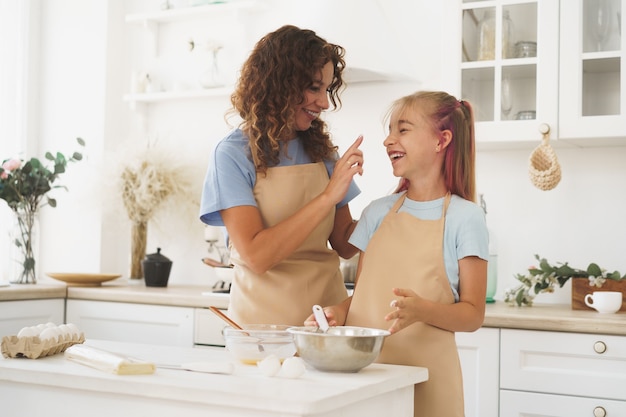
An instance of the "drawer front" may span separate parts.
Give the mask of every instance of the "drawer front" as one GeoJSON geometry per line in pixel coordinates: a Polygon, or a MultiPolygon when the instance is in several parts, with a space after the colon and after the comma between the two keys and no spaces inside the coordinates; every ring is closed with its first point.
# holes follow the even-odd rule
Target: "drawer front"
{"type": "MultiPolygon", "coordinates": [[[[194,332],[194,344],[198,345],[221,346],[225,346],[225,342],[222,333],[223,328],[227,326],[225,322],[208,309],[197,308],[195,309],[194,332]]],[[[226,313],[226,310],[221,310],[225,313],[226,313]]]]}
{"type": "Polygon", "coordinates": [[[501,329],[501,388],[509,389],[621,400],[626,400],[626,337],[601,335],[538,331],[501,329]]]}
{"type": "Polygon", "coordinates": [[[532,416],[551,417],[615,417],[626,416],[626,402],[613,400],[567,396],[503,390],[500,393],[500,417],[528,417],[532,416]]]}

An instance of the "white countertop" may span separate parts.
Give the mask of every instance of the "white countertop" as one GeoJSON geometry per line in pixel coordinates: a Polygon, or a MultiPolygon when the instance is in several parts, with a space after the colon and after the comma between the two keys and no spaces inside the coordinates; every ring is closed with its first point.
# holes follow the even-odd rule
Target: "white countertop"
{"type": "Polygon", "coordinates": [[[60,416],[156,416],[166,415],[169,405],[174,404],[180,415],[195,416],[194,410],[205,415],[322,416],[343,408],[359,411],[359,405],[381,395],[390,396],[383,406],[391,410],[395,406],[388,402],[401,393],[406,396],[409,390],[412,404],[413,384],[427,380],[427,368],[373,364],[356,373],[327,373],[308,368],[304,375],[296,379],[264,376],[256,366],[242,364],[233,360],[225,349],[197,349],[159,346],[92,340],[87,340],[87,345],[159,363],[175,364],[203,361],[231,361],[236,365],[233,375],[210,374],[158,368],[153,375],[119,375],[111,374],[67,360],[62,354],[37,359],[11,358],[0,358],[0,387],[3,415],[42,415],[46,409],[36,405],[47,399],[62,398],[69,393],[70,403],[64,405],[58,402],[48,404],[47,417],[60,416]],[[101,401],[105,409],[98,408],[101,401]]]}
{"type": "MultiPolygon", "coordinates": [[[[189,285],[170,285],[166,287],[146,287],[143,280],[126,280],[117,282],[106,283],[97,287],[80,287],[50,284],[22,285],[13,285],[9,287],[0,288],[0,301],[40,298],[62,298],[67,294],[67,299],[75,299],[175,306],[205,308],[212,306],[224,309],[228,308],[229,294],[211,293],[211,286],[189,285]]],[[[536,303],[531,307],[514,307],[497,300],[497,303],[486,305],[484,327],[510,328],[622,335],[626,337],[626,312],[606,315],[590,310],[573,310],[569,304],[544,304],[536,303]]]]}

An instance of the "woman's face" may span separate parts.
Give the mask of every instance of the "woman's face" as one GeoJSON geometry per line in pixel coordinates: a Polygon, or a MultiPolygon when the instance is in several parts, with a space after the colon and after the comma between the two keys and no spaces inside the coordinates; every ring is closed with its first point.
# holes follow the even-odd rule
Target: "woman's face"
{"type": "Polygon", "coordinates": [[[328,94],[327,90],[332,82],[334,70],[332,63],[328,62],[322,69],[318,75],[318,78],[314,80],[310,87],[305,90],[303,102],[296,106],[295,119],[296,131],[304,131],[310,128],[312,122],[320,116],[321,112],[329,108],[328,94]]]}
{"type": "Polygon", "coordinates": [[[418,178],[433,167],[436,163],[437,146],[440,138],[437,132],[422,113],[413,109],[405,109],[401,112],[394,111],[391,116],[388,136],[383,142],[391,162],[394,176],[410,179],[418,178]]]}

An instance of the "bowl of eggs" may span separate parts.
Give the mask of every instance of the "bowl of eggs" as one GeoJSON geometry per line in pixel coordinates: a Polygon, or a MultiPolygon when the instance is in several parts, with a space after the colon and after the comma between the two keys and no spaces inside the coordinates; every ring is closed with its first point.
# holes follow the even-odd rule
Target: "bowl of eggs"
{"type": "Polygon", "coordinates": [[[252,324],[248,325],[242,325],[242,329],[238,329],[228,326],[223,329],[223,334],[226,348],[235,358],[244,363],[254,365],[260,361],[271,355],[277,357],[279,361],[283,361],[287,358],[294,356],[296,349],[292,334],[286,330],[291,326],[282,325],[260,324],[252,324]]]}
{"type": "Polygon", "coordinates": [[[1,347],[2,353],[4,357],[25,357],[33,359],[40,357],[53,355],[62,352],[70,346],[84,342],[84,334],[72,323],[57,325],[51,322],[48,323],[25,327],[20,330],[17,335],[3,337],[1,347]]]}

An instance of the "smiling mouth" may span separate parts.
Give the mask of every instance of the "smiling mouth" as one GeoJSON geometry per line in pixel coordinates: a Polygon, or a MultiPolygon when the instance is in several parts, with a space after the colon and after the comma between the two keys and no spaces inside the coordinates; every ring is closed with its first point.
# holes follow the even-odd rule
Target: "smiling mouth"
{"type": "Polygon", "coordinates": [[[318,118],[320,114],[320,112],[315,112],[305,109],[303,109],[304,111],[305,112],[313,118],[318,118]]]}
{"type": "Polygon", "coordinates": [[[389,157],[392,162],[396,161],[399,159],[400,159],[405,156],[405,154],[400,152],[391,152],[390,154],[389,152],[389,157]]]}

